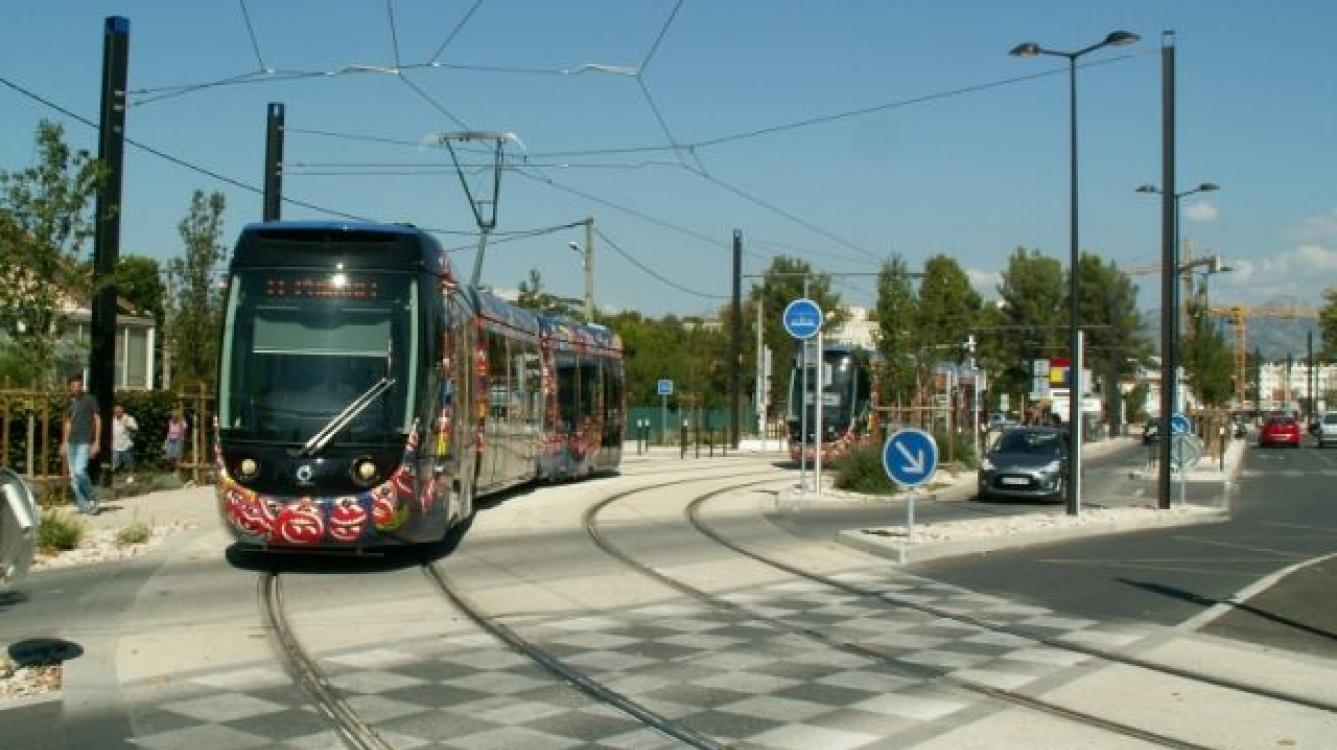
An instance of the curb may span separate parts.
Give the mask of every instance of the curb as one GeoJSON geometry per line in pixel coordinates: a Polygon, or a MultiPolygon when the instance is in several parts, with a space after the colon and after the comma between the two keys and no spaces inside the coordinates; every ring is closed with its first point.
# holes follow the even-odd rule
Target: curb
{"type": "Polygon", "coordinates": [[[1228,510],[1204,509],[1189,515],[1167,517],[1154,514],[1147,518],[1131,522],[1094,524],[1089,526],[1009,534],[991,537],[913,544],[891,538],[888,532],[877,529],[846,530],[837,532],[835,542],[888,559],[897,564],[903,565],[944,558],[1016,549],[1031,546],[1120,533],[1213,523],[1222,523],[1231,519],[1228,510]]]}

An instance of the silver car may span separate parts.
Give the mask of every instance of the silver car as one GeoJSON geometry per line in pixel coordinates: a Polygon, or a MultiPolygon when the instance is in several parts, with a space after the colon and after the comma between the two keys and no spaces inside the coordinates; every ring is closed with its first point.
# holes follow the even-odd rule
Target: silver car
{"type": "Polygon", "coordinates": [[[1067,430],[1050,427],[1020,427],[1004,431],[981,461],[978,470],[978,494],[980,499],[995,498],[1035,499],[1061,501],[1064,497],[1067,474],[1067,430]]]}
{"type": "Polygon", "coordinates": [[[1324,448],[1330,443],[1337,443],[1337,412],[1328,412],[1323,415],[1318,425],[1317,440],[1317,444],[1319,448],[1324,448]]]}

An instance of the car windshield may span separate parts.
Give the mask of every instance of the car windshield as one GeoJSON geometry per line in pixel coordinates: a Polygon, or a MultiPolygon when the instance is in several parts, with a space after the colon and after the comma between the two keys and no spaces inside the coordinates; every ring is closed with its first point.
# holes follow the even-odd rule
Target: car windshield
{"type": "Polygon", "coordinates": [[[1060,451],[1062,435],[1058,432],[1048,431],[1014,430],[1002,435],[994,449],[994,453],[1019,453],[1043,455],[1055,455],[1060,451]]]}
{"type": "Polygon", "coordinates": [[[1323,420],[1323,424],[1328,425],[1337,425],[1337,413],[1326,414],[1323,420]]]}
{"type": "Polygon", "coordinates": [[[1269,426],[1289,427],[1295,425],[1295,420],[1290,417],[1274,417],[1269,420],[1269,426]]]}

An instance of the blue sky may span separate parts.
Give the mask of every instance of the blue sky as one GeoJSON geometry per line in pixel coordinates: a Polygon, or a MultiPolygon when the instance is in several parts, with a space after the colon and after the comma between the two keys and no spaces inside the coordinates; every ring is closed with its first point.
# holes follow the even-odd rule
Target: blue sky
{"type": "MultiPolygon", "coordinates": [[[[467,129],[515,133],[501,181],[498,233],[488,253],[483,282],[513,288],[535,267],[555,294],[581,296],[582,269],[566,243],[585,241],[578,227],[524,237],[523,233],[596,218],[596,297],[600,307],[693,315],[713,309],[729,294],[731,232],[745,234],[745,273],[760,273],[776,253],[798,256],[833,274],[871,272],[893,251],[915,267],[940,251],[956,258],[988,297],[1011,251],[1019,245],[1068,259],[1068,97],[1066,61],[1051,57],[1020,59],[1006,53],[1020,41],[1073,51],[1122,28],[1143,36],[1139,44],[1092,53],[1078,74],[1082,246],[1129,268],[1155,265],[1159,258],[1159,201],[1133,189],[1160,178],[1161,31],[1176,32],[1179,191],[1210,180],[1223,189],[1183,200],[1182,232],[1203,253],[1221,253],[1238,270],[1212,278],[1213,301],[1259,303],[1280,298],[1317,306],[1321,289],[1337,283],[1337,55],[1337,5],[1321,0],[1273,4],[1211,1],[1037,2],[798,2],[787,0],[482,0],[343,0],[107,3],[90,1],[11,5],[0,60],[0,78],[97,122],[104,17],[123,14],[131,21],[129,138],[256,188],[261,184],[266,104],[283,102],[287,123],[285,195],[334,211],[440,229],[465,275],[473,268],[474,220],[445,150],[422,144],[438,131],[467,129]],[[175,90],[247,75],[247,83],[175,90]],[[285,80],[291,71],[344,73],[285,80]],[[616,71],[574,73],[589,64],[616,71]]],[[[227,241],[261,213],[261,196],[131,147],[127,148],[122,250],[166,259],[182,252],[176,229],[196,188],[227,196],[227,241]]],[[[0,170],[18,170],[34,161],[33,131],[42,117],[63,122],[71,144],[96,150],[94,130],[4,85],[0,90],[0,170]]],[[[873,280],[851,276],[837,287],[854,304],[872,303],[873,280]]],[[[1158,307],[1158,276],[1138,276],[1145,307],[1158,307]]],[[[334,218],[319,211],[286,204],[284,219],[334,218]]]]}

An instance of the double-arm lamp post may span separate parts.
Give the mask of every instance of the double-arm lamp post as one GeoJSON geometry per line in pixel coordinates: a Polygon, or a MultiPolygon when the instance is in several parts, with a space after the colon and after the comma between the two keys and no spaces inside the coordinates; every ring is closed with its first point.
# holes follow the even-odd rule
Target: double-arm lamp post
{"type": "Polygon", "coordinates": [[[1070,516],[1079,513],[1080,491],[1080,462],[1082,389],[1079,352],[1078,293],[1079,238],[1076,68],[1078,59],[1084,55],[1108,46],[1120,46],[1137,42],[1141,37],[1130,32],[1119,30],[1110,33],[1100,42],[1072,52],[1047,49],[1033,42],[1020,43],[1009,52],[1016,57],[1056,56],[1066,58],[1069,64],[1070,115],[1070,306],[1069,339],[1071,358],[1069,385],[1069,413],[1068,424],[1071,444],[1068,454],[1068,477],[1066,511],[1070,516]]]}

